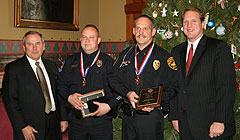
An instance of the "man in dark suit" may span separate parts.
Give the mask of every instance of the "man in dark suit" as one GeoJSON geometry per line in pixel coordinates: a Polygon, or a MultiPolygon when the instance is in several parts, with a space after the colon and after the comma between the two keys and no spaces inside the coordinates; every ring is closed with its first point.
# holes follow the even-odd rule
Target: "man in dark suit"
{"type": "MultiPolygon", "coordinates": [[[[60,122],[60,118],[58,110],[60,110],[59,101],[57,97],[56,88],[56,79],[58,75],[58,69],[54,63],[41,57],[45,49],[45,45],[44,40],[41,34],[37,32],[33,31],[29,31],[24,35],[23,40],[23,49],[25,53],[23,57],[16,60],[6,65],[4,78],[3,81],[2,94],[3,92],[3,102],[13,127],[14,133],[14,140],[57,140],[61,140],[60,122]]],[[[66,128],[66,120],[61,123],[65,124],[63,127],[66,128]]]]}
{"type": "Polygon", "coordinates": [[[205,25],[203,14],[199,8],[186,8],[183,14],[183,31],[188,40],[185,42],[175,47],[172,51],[172,53],[179,69],[179,92],[177,98],[171,102],[171,112],[169,117],[172,122],[175,129],[180,132],[180,136],[182,140],[206,140],[210,139],[227,140],[232,140],[235,132],[234,114],[233,109],[236,90],[236,79],[234,68],[234,64],[230,49],[227,43],[223,41],[205,36],[203,29],[205,25]]]}

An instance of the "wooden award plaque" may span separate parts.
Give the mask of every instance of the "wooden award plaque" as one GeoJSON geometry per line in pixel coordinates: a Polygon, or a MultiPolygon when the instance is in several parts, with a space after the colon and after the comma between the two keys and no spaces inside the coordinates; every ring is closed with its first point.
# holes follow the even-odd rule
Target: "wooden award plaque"
{"type": "Polygon", "coordinates": [[[144,108],[145,107],[159,107],[161,103],[161,99],[163,90],[163,86],[156,86],[158,87],[146,88],[141,90],[139,96],[138,103],[136,105],[136,110],[140,110],[144,108]]]}
{"type": "Polygon", "coordinates": [[[104,89],[102,89],[88,93],[82,95],[84,96],[79,98],[80,100],[85,102],[84,104],[85,106],[81,112],[82,113],[82,117],[85,118],[91,116],[91,114],[95,111],[96,111],[97,107],[96,106],[98,105],[93,104],[92,101],[96,100],[97,101],[105,96],[104,89]],[[96,108],[95,110],[93,109],[91,108],[96,108]],[[90,103],[91,102],[91,105],[89,105],[90,103]]]}

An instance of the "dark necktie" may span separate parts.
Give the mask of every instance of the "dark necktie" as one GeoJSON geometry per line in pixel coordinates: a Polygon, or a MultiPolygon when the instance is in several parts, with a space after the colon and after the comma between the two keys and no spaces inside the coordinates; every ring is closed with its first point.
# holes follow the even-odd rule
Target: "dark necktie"
{"type": "Polygon", "coordinates": [[[50,96],[48,88],[47,83],[42,70],[40,66],[39,67],[39,62],[37,62],[35,63],[37,67],[36,70],[40,85],[42,89],[43,94],[46,102],[45,108],[45,112],[48,114],[51,110],[52,106],[51,103],[50,96]]]}
{"type": "Polygon", "coordinates": [[[191,47],[188,54],[188,57],[186,65],[186,77],[187,75],[192,61],[193,55],[193,44],[191,44],[191,47]]]}

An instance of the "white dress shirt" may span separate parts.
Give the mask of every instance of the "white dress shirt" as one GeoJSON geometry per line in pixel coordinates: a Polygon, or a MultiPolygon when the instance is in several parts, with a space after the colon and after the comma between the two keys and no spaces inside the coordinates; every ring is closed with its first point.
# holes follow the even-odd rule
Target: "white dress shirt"
{"type": "Polygon", "coordinates": [[[188,39],[188,43],[186,55],[186,61],[187,63],[189,51],[191,47],[191,44],[193,44],[193,57],[195,53],[195,52],[200,41],[203,35],[202,36],[198,38],[198,39],[193,42],[190,42],[188,39]]]}
{"type": "Polygon", "coordinates": [[[36,71],[36,67],[37,67],[35,63],[38,62],[39,62],[39,66],[40,66],[43,72],[44,76],[46,80],[49,91],[51,103],[52,106],[51,111],[55,111],[56,109],[55,102],[54,100],[52,91],[49,77],[44,65],[41,58],[37,61],[36,61],[32,59],[26,55],[27,58],[34,72],[37,79],[38,79],[37,73],[36,71]]]}

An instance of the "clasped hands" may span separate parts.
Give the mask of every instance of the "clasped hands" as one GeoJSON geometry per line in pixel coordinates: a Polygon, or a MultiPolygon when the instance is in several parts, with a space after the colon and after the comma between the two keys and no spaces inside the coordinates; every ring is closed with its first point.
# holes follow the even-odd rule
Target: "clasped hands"
{"type": "MultiPolygon", "coordinates": [[[[133,108],[136,108],[136,104],[138,101],[139,96],[133,91],[131,91],[127,93],[127,96],[133,108]]],[[[141,110],[143,111],[150,112],[155,109],[152,107],[145,107],[141,110]]]]}
{"type": "MultiPolygon", "coordinates": [[[[71,95],[68,98],[68,102],[72,105],[78,110],[84,110],[82,109],[86,106],[84,104],[85,102],[80,100],[79,98],[84,96],[83,95],[79,93],[75,93],[71,95]]],[[[97,105],[98,105],[98,109],[90,115],[93,116],[100,116],[104,115],[110,111],[111,110],[110,106],[106,103],[102,103],[94,101],[93,103],[97,105]]]]}

